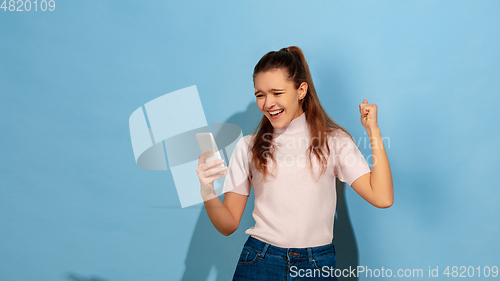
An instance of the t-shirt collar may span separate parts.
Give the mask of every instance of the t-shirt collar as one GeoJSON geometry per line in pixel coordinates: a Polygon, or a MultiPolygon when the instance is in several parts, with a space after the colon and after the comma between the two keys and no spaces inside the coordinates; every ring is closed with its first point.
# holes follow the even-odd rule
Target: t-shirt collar
{"type": "Polygon", "coordinates": [[[289,123],[282,128],[274,128],[274,132],[281,135],[282,134],[288,135],[293,134],[303,133],[307,128],[307,124],[305,116],[305,112],[303,112],[300,116],[294,119],[289,123]]]}

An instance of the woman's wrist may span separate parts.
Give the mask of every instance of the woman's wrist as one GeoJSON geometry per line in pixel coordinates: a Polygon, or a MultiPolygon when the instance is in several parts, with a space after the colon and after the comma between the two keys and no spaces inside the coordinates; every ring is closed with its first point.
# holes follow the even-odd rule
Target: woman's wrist
{"type": "Polygon", "coordinates": [[[202,197],[203,201],[207,201],[212,199],[216,197],[218,197],[214,188],[212,187],[201,187],[200,192],[200,193],[202,197]]]}
{"type": "Polygon", "coordinates": [[[379,127],[376,125],[374,126],[365,127],[366,130],[369,137],[373,137],[372,136],[381,134],[380,131],[379,127]]]}

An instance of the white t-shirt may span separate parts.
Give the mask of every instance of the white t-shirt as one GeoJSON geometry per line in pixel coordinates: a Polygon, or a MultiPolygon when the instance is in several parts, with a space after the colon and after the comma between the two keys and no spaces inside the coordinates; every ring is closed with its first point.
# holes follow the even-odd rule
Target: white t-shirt
{"type": "Polygon", "coordinates": [[[263,175],[255,168],[251,162],[249,147],[254,134],[245,136],[237,142],[229,163],[229,172],[224,181],[223,193],[232,192],[248,196],[253,185],[255,198],[253,214],[256,224],[245,232],[253,237],[270,244],[285,248],[301,248],[321,246],[332,242],[333,236],[334,219],[336,207],[336,196],[335,177],[350,185],[359,177],[372,171],[354,141],[344,132],[339,130],[333,135],[329,137],[330,154],[327,168],[324,174],[318,179],[321,169],[314,153],[312,159],[315,175],[314,180],[309,167],[307,150],[310,144],[309,130],[304,113],[280,129],[274,129],[274,140],[278,145],[274,155],[278,165],[277,170],[272,160],[268,159],[268,169],[274,177],[269,174],[264,182],[263,175]]]}

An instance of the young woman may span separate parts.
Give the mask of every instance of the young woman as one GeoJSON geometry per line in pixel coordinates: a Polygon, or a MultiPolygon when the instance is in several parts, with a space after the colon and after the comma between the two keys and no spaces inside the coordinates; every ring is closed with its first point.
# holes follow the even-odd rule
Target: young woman
{"type": "Polygon", "coordinates": [[[335,178],[347,183],[366,201],[379,208],[389,208],[393,203],[393,187],[391,171],[377,122],[377,105],[368,103],[366,99],[359,106],[361,121],[370,139],[373,165],[371,170],[349,133],[330,118],[323,108],[316,93],[308,65],[300,48],[293,46],[277,51],[272,51],[263,56],[255,67],[253,75],[257,105],[264,115],[254,133],[239,139],[230,160],[229,167],[213,168],[223,162],[204,160],[212,154],[200,154],[197,172],[201,186],[201,193],[209,218],[217,230],[227,237],[238,228],[252,185],[254,189],[255,199],[253,214],[256,224],[245,232],[250,235],[241,252],[233,280],[292,280],[313,279],[336,280],[341,271],[335,271],[336,261],[333,243],[333,227],[336,201],[335,178]],[[223,203],[215,193],[212,182],[225,175],[223,203]]]}

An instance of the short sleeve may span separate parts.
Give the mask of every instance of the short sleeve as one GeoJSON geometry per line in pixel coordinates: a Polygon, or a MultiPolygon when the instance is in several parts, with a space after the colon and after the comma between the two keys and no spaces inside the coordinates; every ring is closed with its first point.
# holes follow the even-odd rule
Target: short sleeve
{"type": "Polygon", "coordinates": [[[249,135],[241,138],[237,143],[232,154],[228,167],[228,173],[225,177],[222,193],[233,192],[244,195],[250,195],[251,183],[251,173],[249,167],[248,149],[248,145],[249,135]]]}
{"type": "Polygon", "coordinates": [[[335,158],[335,173],[337,178],[341,181],[346,183],[350,186],[356,179],[365,174],[371,172],[371,169],[357,146],[350,136],[344,132],[335,135],[335,149],[336,153],[335,158]]]}

